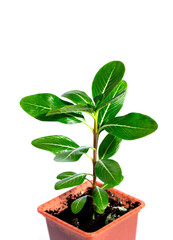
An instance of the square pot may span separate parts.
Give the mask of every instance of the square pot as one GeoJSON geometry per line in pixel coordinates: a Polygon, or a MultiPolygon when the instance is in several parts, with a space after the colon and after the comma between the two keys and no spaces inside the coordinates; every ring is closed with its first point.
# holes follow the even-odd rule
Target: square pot
{"type": "MultiPolygon", "coordinates": [[[[144,202],[138,199],[117,190],[113,188],[108,190],[123,201],[139,202],[140,204],[139,206],[117,219],[100,229],[96,231],[91,233],[85,232],[45,212],[47,210],[51,210],[60,209],[60,211],[64,210],[64,204],[67,200],[66,199],[69,194],[75,195],[83,191],[85,192],[88,187],[91,187],[91,184],[88,182],[84,182],[84,183],[70,190],[38,207],[38,212],[45,216],[49,232],[50,240],[106,240],[104,239],[113,240],[135,240],[136,236],[137,220],[138,216],[138,212],[145,206],[144,202]]],[[[97,182],[97,186],[101,186],[101,183],[97,182]]]]}

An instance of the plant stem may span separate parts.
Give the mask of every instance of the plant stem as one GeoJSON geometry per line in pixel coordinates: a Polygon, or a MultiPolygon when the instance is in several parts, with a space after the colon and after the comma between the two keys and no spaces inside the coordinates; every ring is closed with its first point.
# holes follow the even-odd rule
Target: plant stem
{"type": "Polygon", "coordinates": [[[95,212],[93,212],[92,219],[95,220],[95,212]]]}
{"type": "Polygon", "coordinates": [[[96,180],[95,167],[97,160],[97,145],[98,129],[98,125],[97,127],[98,122],[97,124],[98,118],[98,114],[96,111],[94,119],[94,124],[93,139],[93,149],[94,147],[93,154],[93,190],[95,189],[96,185],[96,180]]]}

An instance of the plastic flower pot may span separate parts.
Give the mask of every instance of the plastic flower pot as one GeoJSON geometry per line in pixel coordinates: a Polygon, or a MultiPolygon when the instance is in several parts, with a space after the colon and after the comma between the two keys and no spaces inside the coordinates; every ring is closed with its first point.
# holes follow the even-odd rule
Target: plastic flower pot
{"type": "MultiPolygon", "coordinates": [[[[138,216],[138,212],[145,206],[144,202],[127,194],[126,194],[115,189],[110,189],[110,192],[118,197],[123,201],[127,201],[129,200],[133,202],[139,202],[140,204],[139,206],[117,219],[100,229],[96,231],[91,233],[85,232],[57,218],[44,211],[51,210],[60,209],[60,211],[64,210],[64,204],[67,200],[66,199],[69,194],[75,195],[83,191],[85,192],[86,189],[92,185],[88,182],[86,182],[70,190],[38,207],[38,212],[42,214],[46,219],[47,224],[50,238],[50,240],[103,240],[107,239],[112,240],[135,240],[136,238],[137,220],[138,216]]],[[[97,181],[97,187],[102,185],[97,181]]]]}

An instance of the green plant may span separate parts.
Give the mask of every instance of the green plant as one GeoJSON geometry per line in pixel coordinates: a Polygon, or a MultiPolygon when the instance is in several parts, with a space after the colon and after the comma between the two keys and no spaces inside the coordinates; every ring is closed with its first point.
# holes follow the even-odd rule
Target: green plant
{"type": "Polygon", "coordinates": [[[85,179],[91,182],[93,189],[92,196],[83,196],[74,201],[71,206],[72,212],[76,214],[82,209],[88,197],[93,198],[93,207],[97,213],[103,213],[108,204],[108,194],[104,189],[111,188],[119,184],[123,179],[122,171],[118,163],[110,158],[116,153],[122,140],[132,140],[140,138],[152,133],[158,128],[157,124],[151,117],[138,113],[130,113],[124,116],[116,117],[122,106],[125,98],[127,87],[127,83],[122,79],[125,71],[124,63],[117,61],[112,61],[103,66],[97,73],[94,78],[92,85],[92,94],[94,102],[85,92],[75,90],[64,93],[62,97],[66,98],[72,102],[65,101],[52,94],[46,93],[33,95],[25,97],[21,100],[20,105],[28,114],[37,119],[43,121],[54,121],[68,124],[83,123],[89,127],[93,133],[93,146],[80,146],[67,137],[61,135],[57,135],[42,137],[32,141],[32,146],[49,151],[56,155],[54,159],[57,162],[71,162],[78,161],[84,153],[92,160],[93,166],[93,174],[84,173],[64,172],[57,176],[58,181],[55,185],[56,190],[72,187],[83,183],[85,179]],[[82,112],[87,113],[93,118],[94,124],[94,129],[86,122],[82,112]],[[99,146],[98,141],[102,130],[108,133],[99,146]],[[96,186],[96,176],[104,183],[102,187],[96,186]],[[90,148],[93,149],[93,158],[87,153],[90,148]],[[92,182],[86,177],[90,174],[93,178],[92,182]]]}

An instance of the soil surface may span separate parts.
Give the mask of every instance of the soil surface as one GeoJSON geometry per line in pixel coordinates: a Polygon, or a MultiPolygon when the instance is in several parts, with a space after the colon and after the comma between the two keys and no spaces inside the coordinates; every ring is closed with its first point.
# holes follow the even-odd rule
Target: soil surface
{"type": "Polygon", "coordinates": [[[82,194],[75,195],[69,195],[67,199],[67,202],[65,207],[67,207],[66,209],[60,212],[60,209],[53,210],[46,210],[46,212],[72,225],[86,232],[94,232],[108,224],[118,218],[135,208],[141,204],[138,202],[124,201],[120,199],[115,195],[106,190],[109,196],[109,202],[108,206],[105,211],[104,214],[99,214],[95,213],[95,219],[93,219],[93,215],[94,211],[93,210],[92,200],[89,196],[82,210],[77,214],[73,214],[70,207],[72,202],[76,199],[82,196],[87,195],[92,195],[92,189],[88,188],[86,192],[82,194]]]}

